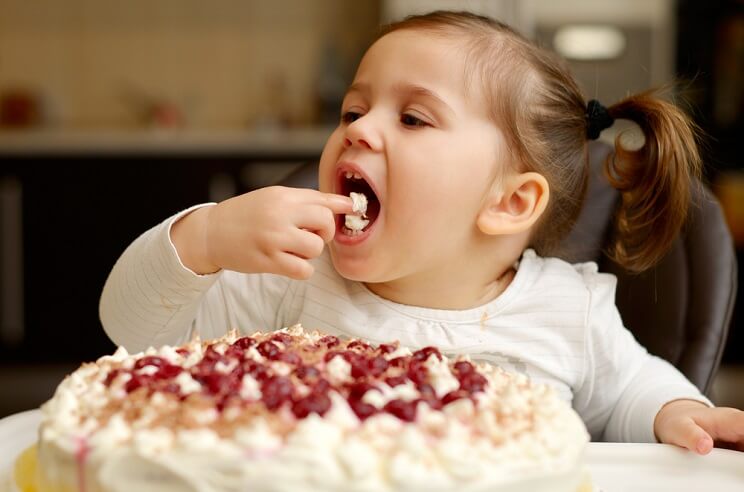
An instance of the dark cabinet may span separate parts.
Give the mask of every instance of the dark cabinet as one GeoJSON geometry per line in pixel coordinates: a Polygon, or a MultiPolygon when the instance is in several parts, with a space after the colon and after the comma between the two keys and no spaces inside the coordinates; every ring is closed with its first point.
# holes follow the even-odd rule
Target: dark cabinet
{"type": "Polygon", "coordinates": [[[4,265],[0,308],[5,312],[0,341],[0,363],[86,361],[110,352],[115,348],[103,332],[98,316],[99,296],[109,271],[122,251],[141,233],[176,212],[194,204],[209,201],[213,198],[215,187],[239,193],[263,183],[246,183],[247,170],[258,161],[265,166],[316,160],[320,152],[285,155],[277,154],[196,155],[84,155],[0,156],[0,178],[6,185],[0,233],[5,235],[3,255],[4,265]],[[19,210],[21,219],[20,227],[12,219],[19,210]]]}

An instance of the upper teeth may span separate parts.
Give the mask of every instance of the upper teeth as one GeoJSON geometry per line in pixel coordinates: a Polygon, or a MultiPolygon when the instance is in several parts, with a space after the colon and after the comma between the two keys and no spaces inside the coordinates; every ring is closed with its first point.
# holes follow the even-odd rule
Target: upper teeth
{"type": "Polygon", "coordinates": [[[361,174],[359,173],[348,171],[345,172],[345,177],[348,179],[357,179],[361,180],[362,178],[361,174]]]}

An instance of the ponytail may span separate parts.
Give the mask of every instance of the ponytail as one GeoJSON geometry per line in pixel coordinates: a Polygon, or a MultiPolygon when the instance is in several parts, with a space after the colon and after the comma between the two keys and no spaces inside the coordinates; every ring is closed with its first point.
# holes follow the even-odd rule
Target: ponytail
{"type": "Polygon", "coordinates": [[[623,99],[607,109],[613,119],[628,119],[639,125],[645,138],[644,145],[635,151],[622,147],[620,134],[615,140],[615,153],[610,155],[605,164],[605,171],[611,185],[620,192],[622,202],[616,214],[613,235],[607,252],[610,258],[631,272],[640,272],[649,268],[659,261],[666,254],[686,220],[691,194],[691,187],[701,174],[701,161],[696,144],[697,128],[684,112],[673,104],[656,97],[655,91],[649,91],[623,99]]]}

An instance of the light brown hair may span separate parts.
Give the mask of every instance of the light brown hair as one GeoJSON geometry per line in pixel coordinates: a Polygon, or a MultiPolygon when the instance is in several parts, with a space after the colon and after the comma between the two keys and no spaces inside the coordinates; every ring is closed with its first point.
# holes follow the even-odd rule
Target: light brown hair
{"type": "MultiPolygon", "coordinates": [[[[504,133],[514,161],[525,171],[535,171],[546,177],[550,187],[550,202],[531,239],[531,245],[542,255],[554,254],[561,239],[570,231],[578,216],[587,189],[588,169],[586,102],[577,83],[560,57],[539,47],[505,24],[490,18],[466,12],[439,11],[411,17],[385,27],[381,35],[400,30],[417,30],[462,40],[465,51],[467,85],[480,83],[492,119],[504,133]]],[[[631,150],[622,147],[619,135],[615,142],[615,149],[605,164],[606,174],[612,186],[621,192],[622,201],[615,216],[615,225],[607,255],[630,271],[640,272],[652,266],[664,256],[686,220],[691,184],[700,173],[701,163],[696,144],[696,127],[681,109],[661,98],[655,90],[627,97],[607,108],[613,119],[626,119],[638,123],[646,140],[641,149],[631,150]]]]}

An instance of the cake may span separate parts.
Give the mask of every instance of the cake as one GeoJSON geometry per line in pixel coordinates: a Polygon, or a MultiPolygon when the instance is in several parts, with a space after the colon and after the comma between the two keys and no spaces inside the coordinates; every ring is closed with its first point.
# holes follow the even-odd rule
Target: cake
{"type": "MultiPolygon", "coordinates": [[[[360,233],[370,222],[366,215],[368,200],[364,193],[350,192],[350,197],[353,203],[352,208],[353,214],[345,214],[345,226],[349,233],[353,235],[360,233]]],[[[352,173],[347,173],[347,176],[352,173]]]]}
{"type": "Polygon", "coordinates": [[[361,340],[345,340],[295,327],[243,337],[234,332],[212,341],[195,340],[180,347],[166,346],[131,355],[121,348],[93,363],[84,364],[61,383],[52,398],[41,407],[43,415],[36,447],[24,453],[20,488],[39,492],[208,491],[294,492],[319,491],[404,491],[575,492],[587,486],[582,457],[589,437],[578,415],[548,387],[493,366],[474,362],[463,356],[448,358],[431,346],[413,352],[395,342],[373,346],[361,340]]]}

